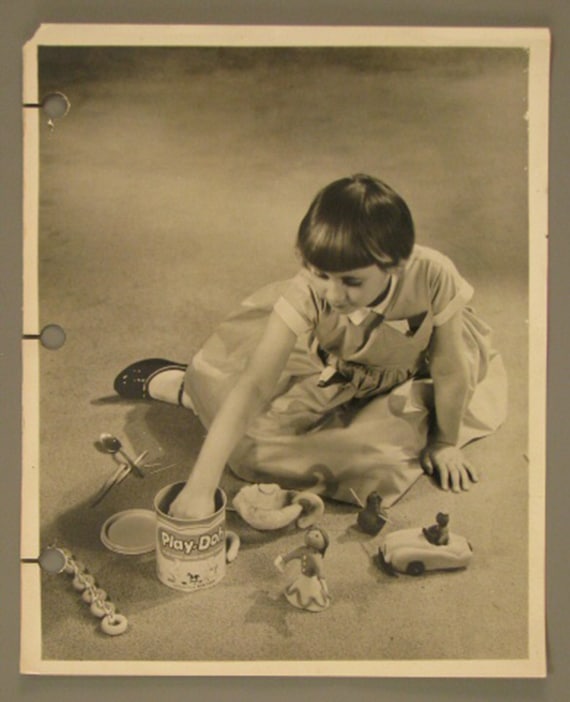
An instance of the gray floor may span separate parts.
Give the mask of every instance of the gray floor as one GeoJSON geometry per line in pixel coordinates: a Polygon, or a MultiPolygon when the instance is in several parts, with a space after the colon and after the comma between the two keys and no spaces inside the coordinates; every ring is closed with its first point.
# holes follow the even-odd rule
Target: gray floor
{"type": "MultiPolygon", "coordinates": [[[[105,638],[65,576],[42,575],[43,658],[62,660],[277,660],[517,659],[527,654],[527,337],[526,100],[525,55],[515,51],[344,51],[340,57],[321,51],[226,52],[42,49],[41,92],[60,89],[71,99],[72,109],[51,134],[44,124],[41,135],[40,324],[60,323],[68,337],[62,350],[41,352],[41,542],[65,545],[85,562],[131,623],[127,635],[105,638]],[[355,510],[329,502],[323,522],[333,539],[324,564],[335,605],[317,616],[295,611],[279,596],[283,581],[272,565],[275,556],[300,544],[299,533],[259,534],[229,514],[229,523],[242,536],[243,550],[219,587],[197,594],[180,594],[157,582],[153,556],[127,557],[108,552],[99,541],[100,526],[111,513],[150,505],[161,485],[185,478],[205,433],[191,413],[159,403],[128,402],[112,396],[112,378],[125,363],[151,354],[186,361],[239,299],[264,283],[291,275],[297,268],[292,248],[296,227],[315,191],[329,180],[354,171],[373,171],[405,195],[415,215],[419,241],[448,253],[476,289],[475,308],[493,327],[510,376],[510,416],[497,435],[468,447],[468,456],[481,468],[482,480],[470,493],[458,496],[441,492],[423,477],[390,512],[393,528],[429,524],[437,511],[449,511],[452,528],[472,541],[476,554],[468,571],[389,580],[371,562],[381,538],[367,539],[354,532],[355,510]],[[134,454],[146,450],[174,468],[141,481],[129,478],[95,510],[87,505],[114,465],[92,445],[103,430],[117,434],[134,454]]],[[[238,485],[227,475],[225,484],[231,494],[238,485]]]]}

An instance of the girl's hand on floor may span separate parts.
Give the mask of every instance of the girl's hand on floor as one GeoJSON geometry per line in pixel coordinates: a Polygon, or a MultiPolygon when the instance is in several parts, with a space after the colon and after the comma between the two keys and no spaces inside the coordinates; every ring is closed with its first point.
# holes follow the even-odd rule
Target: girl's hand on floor
{"type": "Polygon", "coordinates": [[[435,443],[427,446],[423,451],[420,458],[420,462],[425,472],[431,476],[438,475],[441,489],[446,490],[450,489],[454,492],[470,489],[470,484],[478,481],[478,475],[476,469],[467,461],[458,447],[446,444],[435,443]]]}

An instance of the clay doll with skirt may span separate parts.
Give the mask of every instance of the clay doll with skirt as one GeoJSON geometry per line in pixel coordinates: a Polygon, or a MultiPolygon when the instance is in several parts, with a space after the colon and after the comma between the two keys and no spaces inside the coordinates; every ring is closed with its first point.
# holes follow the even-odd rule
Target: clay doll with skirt
{"type": "Polygon", "coordinates": [[[319,612],[329,607],[331,599],[323,573],[322,566],[322,561],[329,545],[329,538],[327,534],[322,528],[315,526],[307,530],[305,534],[305,545],[293,550],[285,555],[279,555],[273,563],[282,573],[287,562],[298,559],[301,565],[301,572],[296,579],[285,588],[284,594],[289,603],[296,607],[313,612],[319,612]]]}

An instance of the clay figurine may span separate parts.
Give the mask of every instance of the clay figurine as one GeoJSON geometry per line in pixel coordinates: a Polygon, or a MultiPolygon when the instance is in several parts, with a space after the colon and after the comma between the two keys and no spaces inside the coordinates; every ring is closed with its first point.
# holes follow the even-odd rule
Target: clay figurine
{"type": "Polygon", "coordinates": [[[382,499],[379,493],[375,491],[367,496],[366,504],[357,516],[357,524],[362,531],[373,536],[377,535],[385,525],[387,518],[381,510],[381,505],[382,499]]]}
{"type": "Polygon", "coordinates": [[[306,528],[317,522],[324,512],[324,504],[321,498],[314,493],[283,489],[276,483],[260,483],[243,487],[235,496],[232,503],[239,515],[251,526],[259,530],[274,530],[282,528],[294,522],[300,528],[306,528]]]}
{"type": "Polygon", "coordinates": [[[454,570],[468,567],[473,555],[473,549],[471,543],[463,536],[453,533],[448,530],[449,515],[439,512],[436,518],[437,523],[427,528],[418,527],[394,531],[388,534],[384,539],[378,551],[378,567],[389,575],[395,575],[399,572],[411,575],[418,576],[427,571],[439,570],[444,571],[454,570]]]}
{"type": "Polygon", "coordinates": [[[284,565],[293,560],[300,560],[301,572],[284,590],[284,594],[289,603],[298,608],[313,612],[319,612],[329,608],[332,599],[329,593],[322,569],[322,561],[330,542],[327,533],[321,528],[317,526],[311,526],[305,533],[305,545],[296,549],[285,555],[276,557],[274,564],[280,572],[284,572],[284,565]]]}
{"type": "Polygon", "coordinates": [[[431,543],[438,546],[447,545],[449,542],[449,531],[448,527],[449,519],[449,515],[445,513],[439,512],[436,516],[436,523],[428,527],[422,529],[425,538],[431,543]]]}

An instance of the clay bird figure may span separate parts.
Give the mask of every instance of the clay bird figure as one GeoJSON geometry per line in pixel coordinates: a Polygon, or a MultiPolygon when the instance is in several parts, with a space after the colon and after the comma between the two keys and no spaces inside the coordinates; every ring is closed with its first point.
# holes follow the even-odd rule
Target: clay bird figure
{"type": "Polygon", "coordinates": [[[374,491],[367,496],[366,504],[357,516],[357,523],[360,529],[366,533],[374,536],[378,534],[386,523],[387,518],[381,510],[381,505],[382,499],[379,493],[374,491]]]}
{"type": "Polygon", "coordinates": [[[449,519],[449,514],[439,512],[436,516],[436,523],[428,527],[424,527],[422,530],[425,537],[429,542],[437,546],[449,544],[449,531],[448,527],[449,519]]]}

